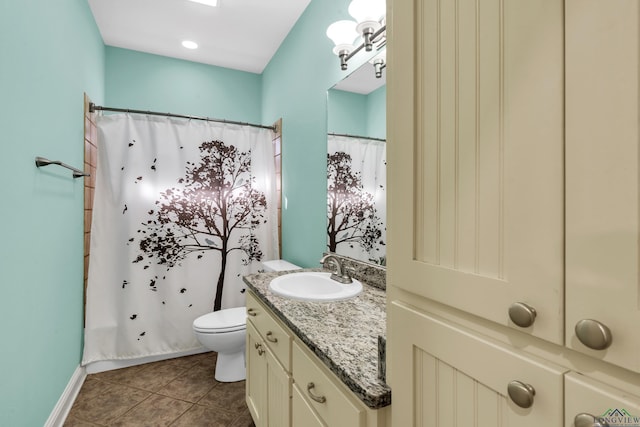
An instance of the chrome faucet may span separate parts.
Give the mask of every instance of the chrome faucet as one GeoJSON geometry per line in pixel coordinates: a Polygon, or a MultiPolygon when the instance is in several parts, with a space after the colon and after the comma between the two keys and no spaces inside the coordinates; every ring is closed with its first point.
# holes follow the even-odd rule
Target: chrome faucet
{"type": "Polygon", "coordinates": [[[335,265],[336,272],[331,274],[330,278],[340,283],[347,284],[352,283],[352,279],[344,267],[343,268],[342,261],[336,255],[328,254],[321,258],[319,262],[324,265],[325,262],[331,263],[335,265]]]}

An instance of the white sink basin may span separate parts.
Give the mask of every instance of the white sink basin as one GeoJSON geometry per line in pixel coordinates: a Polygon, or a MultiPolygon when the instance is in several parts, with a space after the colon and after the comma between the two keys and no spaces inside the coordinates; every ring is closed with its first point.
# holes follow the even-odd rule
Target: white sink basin
{"type": "Polygon", "coordinates": [[[284,297],[297,300],[322,302],[343,300],[355,297],[363,291],[362,283],[354,279],[352,283],[346,284],[342,284],[334,280],[330,279],[331,273],[317,272],[301,272],[299,273],[292,273],[277,277],[269,283],[270,290],[275,294],[284,297]]]}

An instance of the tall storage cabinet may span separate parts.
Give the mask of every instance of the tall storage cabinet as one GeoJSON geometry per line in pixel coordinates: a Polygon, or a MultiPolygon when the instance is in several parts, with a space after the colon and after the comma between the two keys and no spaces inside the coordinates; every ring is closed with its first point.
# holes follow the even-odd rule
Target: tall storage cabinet
{"type": "Polygon", "coordinates": [[[640,79],[640,1],[567,0],[566,161],[567,183],[566,214],[566,280],[566,338],[568,347],[640,373],[640,285],[639,270],[640,248],[639,169],[640,79]],[[592,319],[607,327],[612,333],[612,344],[604,351],[593,351],[575,338],[574,326],[583,319],[592,319]]]}
{"type": "Polygon", "coordinates": [[[639,139],[640,3],[636,0],[388,0],[388,187],[388,379],[393,391],[393,426],[443,426],[456,425],[519,426],[536,425],[585,427],[586,414],[600,416],[615,406],[640,416],[640,282],[640,165],[639,139]],[[594,394],[594,384],[612,389],[594,394]],[[576,396],[587,395],[593,397],[582,403],[576,396]]]}

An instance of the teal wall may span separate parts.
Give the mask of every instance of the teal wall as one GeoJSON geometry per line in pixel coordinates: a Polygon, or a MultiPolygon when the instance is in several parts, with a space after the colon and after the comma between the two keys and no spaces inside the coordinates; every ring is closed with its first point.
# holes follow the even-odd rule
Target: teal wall
{"type": "Polygon", "coordinates": [[[386,139],[386,85],[385,85],[367,95],[367,136],[377,138],[386,139]]]}
{"type": "Polygon", "coordinates": [[[328,133],[347,134],[357,136],[368,136],[367,123],[369,110],[367,106],[367,102],[368,96],[351,92],[333,89],[329,89],[327,99],[328,105],[327,109],[328,113],[328,133]]]}
{"type": "Polygon", "coordinates": [[[335,133],[386,139],[386,86],[383,86],[366,95],[332,89],[328,90],[328,132],[335,133]]]}
{"type": "Polygon", "coordinates": [[[83,179],[71,179],[71,172],[56,165],[37,170],[33,159],[39,155],[83,168],[83,92],[99,102],[104,98],[104,47],[86,0],[33,0],[11,1],[0,1],[0,123],[2,146],[0,161],[1,200],[0,205],[0,296],[0,335],[2,339],[0,354],[0,426],[43,426],[81,360],[83,329],[83,179]]]}
{"type": "Polygon", "coordinates": [[[336,20],[351,19],[347,11],[349,0],[312,0],[263,73],[263,122],[270,123],[279,117],[283,118],[283,250],[283,258],[304,267],[319,266],[318,261],[326,247],[326,176],[327,90],[369,58],[364,55],[349,62],[349,69],[345,72],[340,70],[338,59],[332,52],[333,44],[325,35],[327,27],[336,20]]]}
{"type": "Polygon", "coordinates": [[[261,123],[261,76],[256,74],[123,49],[112,47],[106,47],[106,71],[105,76],[106,106],[183,114],[257,123],[261,123]]]}

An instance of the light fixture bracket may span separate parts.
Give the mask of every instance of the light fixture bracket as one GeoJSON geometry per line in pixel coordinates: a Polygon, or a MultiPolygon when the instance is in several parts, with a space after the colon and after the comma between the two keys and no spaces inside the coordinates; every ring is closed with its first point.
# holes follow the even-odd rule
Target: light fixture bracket
{"type": "MultiPolygon", "coordinates": [[[[386,38],[384,35],[386,32],[386,25],[382,25],[378,30],[371,34],[370,39],[373,45],[374,44],[384,41],[386,44],[386,38]]],[[[352,58],[361,50],[364,48],[366,49],[365,42],[363,42],[349,53],[344,60],[345,64],[352,58]]],[[[341,62],[341,69],[345,70],[348,68],[342,66],[342,60],[341,62]]]]}

